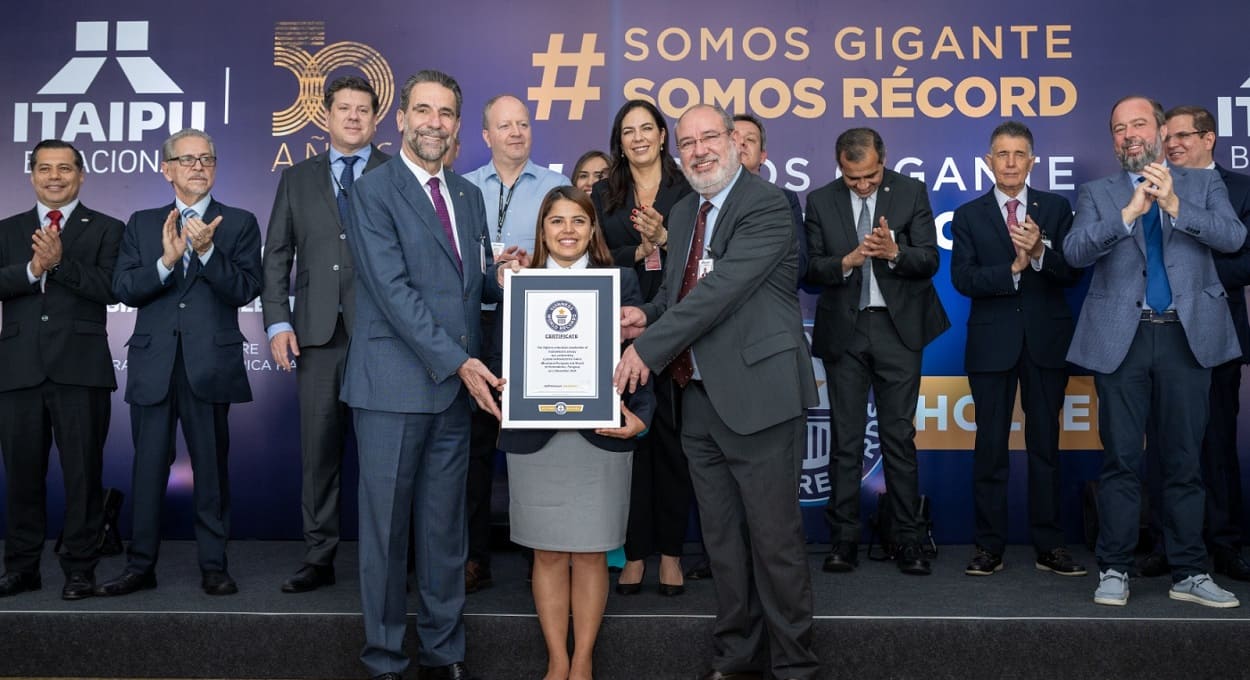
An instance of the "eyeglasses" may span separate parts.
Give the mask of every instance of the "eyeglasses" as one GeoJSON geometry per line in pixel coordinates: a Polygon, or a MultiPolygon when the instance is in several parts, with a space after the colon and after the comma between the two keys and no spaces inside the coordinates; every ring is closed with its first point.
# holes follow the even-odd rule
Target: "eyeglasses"
{"type": "Polygon", "coordinates": [[[1207,130],[1196,130],[1194,131],[1179,132],[1170,134],[1165,137],[1165,142],[1170,141],[1174,138],[1178,139],[1183,142],[1187,140],[1190,137],[1196,135],[1200,136],[1213,131],[1207,130]]]}
{"type": "Polygon", "coordinates": [[[709,146],[715,143],[727,133],[723,132],[710,132],[700,137],[694,138],[687,138],[679,141],[677,145],[679,152],[684,153],[692,150],[697,143],[701,142],[705,146],[709,146]]]}
{"type": "Polygon", "coordinates": [[[212,155],[205,155],[199,156],[185,155],[167,159],[167,162],[176,162],[183,167],[194,167],[197,161],[204,167],[214,167],[217,161],[217,157],[212,155]]]}

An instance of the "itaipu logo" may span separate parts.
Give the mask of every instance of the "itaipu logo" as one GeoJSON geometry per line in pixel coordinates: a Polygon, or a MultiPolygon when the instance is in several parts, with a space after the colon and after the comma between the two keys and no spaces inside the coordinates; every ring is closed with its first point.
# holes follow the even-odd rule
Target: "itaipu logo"
{"type": "Polygon", "coordinates": [[[553,331],[561,333],[568,332],[577,324],[578,318],[578,313],[576,307],[571,303],[567,301],[557,301],[550,304],[546,311],[545,318],[548,325],[553,331]]]}
{"type": "Polygon", "coordinates": [[[384,56],[371,46],[359,42],[343,41],[326,45],[324,21],[281,21],[276,23],[274,34],[274,65],[290,72],[297,79],[298,91],[296,98],[287,108],[272,113],[272,137],[294,134],[310,123],[324,131],[328,131],[327,113],[324,106],[324,97],[326,82],[330,74],[339,69],[348,68],[356,70],[373,86],[378,95],[378,119],[383,118],[394,99],[395,87],[393,71],[384,56]]]}
{"type": "Polygon", "coordinates": [[[206,103],[146,99],[152,95],[180,95],[185,92],[149,54],[149,21],[77,21],[75,25],[75,53],[36,93],[40,101],[14,103],[14,143],[26,143],[34,139],[56,138],[72,142],[81,136],[88,136],[92,142],[141,142],[147,132],[167,128],[171,134],[185,127],[204,128],[206,103]],[[75,101],[77,96],[86,95],[108,63],[119,66],[133,93],[145,97],[132,101],[118,101],[125,98],[116,92],[100,93],[108,102],[75,101]]]}

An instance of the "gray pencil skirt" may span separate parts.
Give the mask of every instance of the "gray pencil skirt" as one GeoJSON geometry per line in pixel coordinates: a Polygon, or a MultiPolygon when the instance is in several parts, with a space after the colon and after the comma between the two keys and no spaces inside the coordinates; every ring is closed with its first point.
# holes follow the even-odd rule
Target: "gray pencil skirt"
{"type": "Polygon", "coordinates": [[[511,538],[515,543],[535,549],[563,552],[607,552],[624,544],[628,514],[632,469],[632,452],[621,453],[603,450],[590,443],[575,431],[562,431],[555,434],[541,450],[530,454],[507,454],[510,505],[509,510],[511,538]]]}

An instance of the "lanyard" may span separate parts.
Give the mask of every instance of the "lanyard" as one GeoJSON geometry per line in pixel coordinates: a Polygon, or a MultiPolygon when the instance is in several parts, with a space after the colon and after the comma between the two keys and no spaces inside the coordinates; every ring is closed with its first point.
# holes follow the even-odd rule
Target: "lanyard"
{"type": "Polygon", "coordinates": [[[519,175],[517,179],[509,189],[505,200],[504,194],[504,185],[500,181],[500,188],[499,207],[497,219],[496,241],[502,241],[502,231],[506,218],[506,214],[512,198],[516,186],[520,180],[519,175]]]}

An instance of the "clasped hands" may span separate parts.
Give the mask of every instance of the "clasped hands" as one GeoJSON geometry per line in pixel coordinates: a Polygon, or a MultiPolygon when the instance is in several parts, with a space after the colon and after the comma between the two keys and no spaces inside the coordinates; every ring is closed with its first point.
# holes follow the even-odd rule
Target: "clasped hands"
{"type": "Polygon", "coordinates": [[[162,262],[167,269],[172,269],[185,252],[188,238],[196,254],[202,256],[211,248],[215,231],[223,219],[221,215],[208,223],[203,222],[200,217],[186,218],[183,222],[181,234],[178,227],[179,212],[174,208],[167,216],[163,226],[162,239],[163,251],[162,262]]]}
{"type": "Polygon", "coordinates": [[[652,206],[644,206],[633,209],[630,219],[641,238],[637,251],[636,260],[644,259],[649,256],[659,247],[667,245],[669,236],[668,230],[664,227],[664,216],[652,206]]]}
{"type": "Polygon", "coordinates": [[[869,234],[859,243],[857,247],[845,255],[842,260],[842,266],[844,270],[851,270],[862,266],[869,257],[894,261],[899,251],[899,248],[890,231],[886,218],[882,216],[869,234]]]}
{"type": "Polygon", "coordinates": [[[1141,172],[1144,180],[1138,183],[1128,204],[1122,210],[1122,220],[1124,224],[1131,224],[1157,204],[1174,219],[1179,215],[1179,197],[1175,194],[1170,169],[1165,165],[1157,162],[1148,164],[1141,172]]]}
{"type": "Polygon", "coordinates": [[[62,261],[62,245],[59,230],[47,229],[39,229],[34,232],[32,239],[32,251],[33,255],[30,264],[31,273],[36,277],[40,277],[45,272],[54,268],[62,261]]]}

